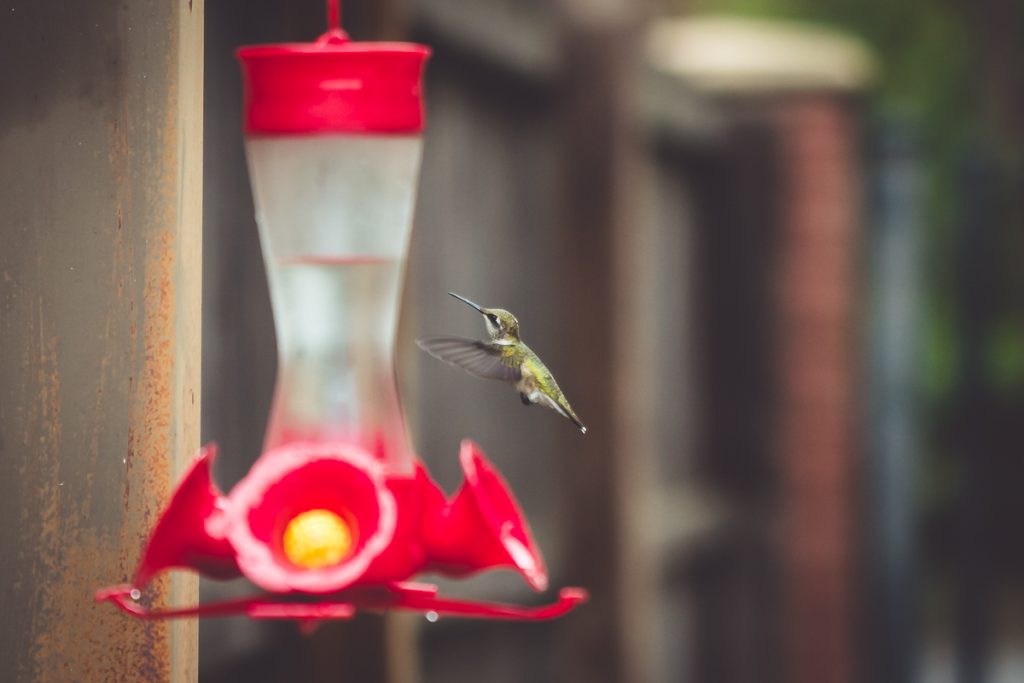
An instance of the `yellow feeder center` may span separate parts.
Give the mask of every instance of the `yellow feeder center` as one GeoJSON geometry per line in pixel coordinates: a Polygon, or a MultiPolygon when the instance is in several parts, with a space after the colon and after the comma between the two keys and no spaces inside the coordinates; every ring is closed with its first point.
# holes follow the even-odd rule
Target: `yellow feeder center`
{"type": "Polygon", "coordinates": [[[334,512],[324,509],[314,509],[299,514],[288,523],[283,536],[283,552],[290,561],[297,566],[309,569],[316,569],[336,565],[350,553],[353,543],[353,536],[349,524],[334,512]]]}

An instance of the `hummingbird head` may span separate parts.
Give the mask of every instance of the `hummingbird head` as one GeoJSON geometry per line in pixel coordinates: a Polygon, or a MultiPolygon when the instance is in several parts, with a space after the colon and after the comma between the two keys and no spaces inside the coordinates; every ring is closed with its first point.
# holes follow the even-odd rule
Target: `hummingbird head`
{"type": "Polygon", "coordinates": [[[517,319],[509,311],[502,309],[481,309],[481,313],[484,317],[486,328],[492,340],[509,339],[519,340],[519,325],[517,319]]]}
{"type": "Polygon", "coordinates": [[[450,295],[464,302],[482,315],[489,335],[492,340],[511,339],[519,341],[519,323],[513,314],[506,310],[495,308],[484,308],[461,296],[449,291],[450,295]]]}

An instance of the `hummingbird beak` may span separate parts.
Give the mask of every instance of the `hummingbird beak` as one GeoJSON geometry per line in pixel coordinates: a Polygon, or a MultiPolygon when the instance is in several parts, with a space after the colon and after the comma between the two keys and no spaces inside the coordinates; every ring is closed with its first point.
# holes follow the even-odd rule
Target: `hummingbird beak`
{"type": "Polygon", "coordinates": [[[483,315],[483,311],[481,307],[475,303],[457,294],[452,292],[448,292],[449,295],[465,303],[483,315]]]}

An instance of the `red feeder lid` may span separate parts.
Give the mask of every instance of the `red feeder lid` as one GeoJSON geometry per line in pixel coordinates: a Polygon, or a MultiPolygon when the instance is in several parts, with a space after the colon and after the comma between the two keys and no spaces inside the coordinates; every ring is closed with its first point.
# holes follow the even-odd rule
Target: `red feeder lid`
{"type": "Polygon", "coordinates": [[[340,28],[332,28],[314,43],[277,44],[242,47],[237,51],[244,77],[244,131],[251,135],[334,133],[420,133],[424,127],[422,92],[423,65],[431,50],[423,45],[393,42],[352,42],[340,28]]]}

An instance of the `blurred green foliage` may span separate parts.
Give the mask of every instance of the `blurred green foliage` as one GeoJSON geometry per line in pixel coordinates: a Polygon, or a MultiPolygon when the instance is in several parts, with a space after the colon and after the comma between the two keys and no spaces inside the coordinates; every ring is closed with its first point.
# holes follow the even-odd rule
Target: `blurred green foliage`
{"type": "Polygon", "coordinates": [[[933,513],[950,507],[957,498],[965,461],[957,456],[956,433],[966,398],[959,392],[966,384],[964,359],[969,337],[985,356],[980,380],[999,414],[1011,417],[975,428],[997,430],[984,441],[1005,455],[1019,455],[1018,438],[1005,425],[1024,420],[1024,257],[1024,47],[1024,2],[989,0],[677,0],[680,12],[725,13],[818,23],[850,33],[865,42],[878,62],[876,81],[868,94],[869,128],[895,122],[912,131],[923,179],[923,226],[921,263],[925,280],[921,314],[919,379],[923,405],[924,447],[919,494],[924,510],[933,513]],[[986,230],[980,279],[988,279],[987,323],[981,331],[966,321],[962,249],[972,230],[986,230]],[[967,169],[980,162],[990,172],[993,185],[968,180],[967,169]],[[979,204],[979,191],[988,192],[989,210],[982,217],[969,215],[979,204]]]}
{"type": "Polygon", "coordinates": [[[916,0],[823,0],[694,0],[693,9],[806,20],[845,29],[864,40],[878,57],[884,68],[879,70],[878,86],[882,101],[943,130],[943,137],[961,137],[971,118],[971,91],[975,84],[971,77],[971,41],[965,18],[957,3],[916,0]]]}
{"type": "MultiPolygon", "coordinates": [[[[715,12],[813,22],[848,31],[863,40],[874,53],[879,67],[870,102],[873,121],[897,119],[914,127],[925,183],[925,228],[923,261],[927,278],[921,360],[922,388],[933,407],[949,400],[957,385],[959,351],[955,269],[956,229],[968,210],[963,193],[963,164],[979,156],[990,158],[1003,172],[1002,190],[1010,194],[995,230],[996,255],[991,266],[999,271],[999,302],[988,348],[991,385],[1003,392],[1020,393],[1024,386],[1024,282],[1017,265],[1024,244],[1021,199],[1012,195],[1024,176],[1024,146],[1020,128],[1007,130],[1006,122],[1014,113],[996,111],[1014,96],[1002,98],[992,88],[1024,86],[1022,77],[1001,83],[991,77],[993,64],[982,59],[993,52],[985,42],[995,39],[984,31],[987,8],[984,2],[937,0],[691,0],[679,9],[696,13],[715,12]]],[[[1024,23],[1011,29],[1008,35],[1024,43],[1024,23]]],[[[1021,23],[1024,10],[1009,13],[1021,23]]]]}
{"type": "Polygon", "coordinates": [[[952,2],[909,0],[696,0],[691,6],[697,11],[711,11],[819,22],[847,30],[863,39],[873,50],[880,62],[878,87],[881,101],[887,106],[898,108],[943,134],[945,138],[961,138],[971,121],[972,91],[976,84],[971,77],[971,40],[960,5],[952,2]]]}

